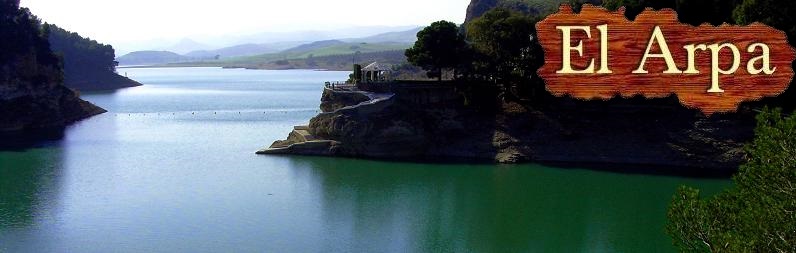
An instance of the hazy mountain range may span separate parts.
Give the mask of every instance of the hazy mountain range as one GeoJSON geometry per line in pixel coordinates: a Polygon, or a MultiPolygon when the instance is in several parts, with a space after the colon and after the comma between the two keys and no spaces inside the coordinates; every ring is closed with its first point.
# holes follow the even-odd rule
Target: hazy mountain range
{"type": "Polygon", "coordinates": [[[188,52],[200,50],[211,50],[239,45],[250,44],[265,44],[289,42],[310,42],[315,41],[348,38],[361,38],[383,33],[403,31],[412,29],[418,26],[354,26],[346,28],[322,30],[310,30],[279,32],[258,32],[247,34],[232,34],[200,35],[179,39],[150,39],[134,41],[114,42],[113,45],[118,55],[122,55],[130,52],[139,51],[170,51],[182,54],[187,54],[188,52]]]}
{"type": "Polygon", "coordinates": [[[246,43],[225,47],[211,49],[205,44],[188,39],[184,39],[177,44],[164,50],[149,50],[132,52],[117,58],[120,65],[151,65],[186,62],[207,61],[239,62],[254,59],[265,61],[295,59],[317,56],[339,55],[397,50],[408,48],[416,39],[416,33],[423,27],[401,27],[405,30],[384,32],[385,28],[372,28],[359,31],[354,34],[365,35],[361,37],[348,37],[352,32],[344,32],[334,39],[327,39],[334,35],[323,32],[307,32],[285,33],[278,36],[270,37],[272,42],[264,43],[246,43]],[[292,38],[309,38],[306,36],[315,36],[313,40],[290,41],[280,41],[292,38]]]}

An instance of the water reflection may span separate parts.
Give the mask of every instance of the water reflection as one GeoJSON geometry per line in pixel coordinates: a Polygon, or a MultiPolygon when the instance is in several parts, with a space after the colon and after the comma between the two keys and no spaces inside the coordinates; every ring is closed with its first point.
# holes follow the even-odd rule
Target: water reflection
{"type": "Polygon", "coordinates": [[[4,228],[32,226],[38,214],[50,209],[42,206],[51,204],[46,200],[53,195],[53,191],[58,189],[57,185],[62,172],[59,166],[62,156],[58,148],[37,148],[23,152],[0,151],[0,231],[4,228]]]}
{"type": "MultiPolygon", "coordinates": [[[[322,200],[324,228],[329,235],[326,239],[327,248],[337,251],[384,251],[385,246],[392,251],[416,251],[535,252],[639,252],[672,251],[670,241],[663,231],[666,206],[678,184],[697,182],[687,179],[634,175],[627,175],[593,171],[556,169],[535,165],[506,166],[391,163],[372,161],[303,157],[293,159],[294,168],[309,171],[317,182],[322,200]]],[[[707,181],[701,179],[699,185],[716,192],[726,185],[725,180],[707,181]]]]}

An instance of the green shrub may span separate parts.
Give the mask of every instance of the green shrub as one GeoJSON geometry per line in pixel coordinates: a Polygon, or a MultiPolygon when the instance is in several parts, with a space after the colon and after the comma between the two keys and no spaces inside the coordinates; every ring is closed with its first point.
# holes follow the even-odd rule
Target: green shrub
{"type": "Polygon", "coordinates": [[[700,199],[699,190],[682,186],[675,195],[668,213],[667,231],[672,238],[675,245],[683,252],[796,252],[796,116],[783,116],[780,109],[765,109],[757,118],[758,124],[755,130],[755,139],[747,148],[748,162],[741,166],[737,175],[733,179],[735,186],[709,199],[700,199]]]}

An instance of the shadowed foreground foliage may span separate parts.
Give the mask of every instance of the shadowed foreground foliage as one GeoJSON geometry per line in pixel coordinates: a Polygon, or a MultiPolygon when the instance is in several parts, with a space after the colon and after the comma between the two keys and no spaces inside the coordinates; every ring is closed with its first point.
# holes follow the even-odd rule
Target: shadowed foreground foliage
{"type": "Polygon", "coordinates": [[[683,252],[796,252],[796,115],[783,117],[780,109],[772,110],[767,109],[757,117],[758,125],[755,131],[755,140],[747,148],[749,162],[740,167],[738,174],[733,178],[734,187],[710,199],[700,199],[700,190],[682,186],[675,195],[668,213],[669,223],[666,231],[672,236],[674,244],[683,252]]]}

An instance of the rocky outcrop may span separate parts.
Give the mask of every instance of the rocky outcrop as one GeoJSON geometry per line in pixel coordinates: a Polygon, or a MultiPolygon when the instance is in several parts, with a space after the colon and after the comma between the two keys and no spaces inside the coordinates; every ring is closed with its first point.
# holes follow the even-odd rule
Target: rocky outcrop
{"type": "Polygon", "coordinates": [[[275,141],[269,148],[257,152],[257,154],[293,154],[316,155],[333,155],[335,149],[338,145],[338,142],[329,140],[318,140],[316,137],[309,133],[309,127],[305,126],[296,126],[293,131],[289,134],[288,139],[275,141]]]}
{"type": "Polygon", "coordinates": [[[321,110],[324,112],[331,112],[339,109],[345,107],[355,105],[370,100],[367,94],[361,92],[343,91],[332,92],[326,88],[322,94],[321,101],[321,110]]]}
{"type": "Polygon", "coordinates": [[[47,89],[27,92],[16,96],[9,96],[0,93],[0,128],[0,132],[55,128],[60,128],[82,119],[105,112],[105,110],[78,98],[75,92],[61,85],[47,89]]]}
{"type": "MultiPolygon", "coordinates": [[[[417,104],[396,94],[325,112],[313,118],[305,130],[310,139],[302,140],[292,133],[287,142],[277,142],[265,153],[323,155],[399,159],[458,159],[505,163],[532,162],[578,164],[605,164],[649,167],[654,166],[674,170],[678,173],[731,173],[743,159],[743,143],[751,139],[754,121],[750,114],[716,115],[707,119],[698,112],[680,107],[675,98],[652,100],[619,99],[608,101],[578,101],[554,97],[543,107],[528,107],[515,103],[499,103],[498,108],[481,109],[454,103],[417,104]]],[[[325,100],[324,104],[337,102],[325,100]]]]}

